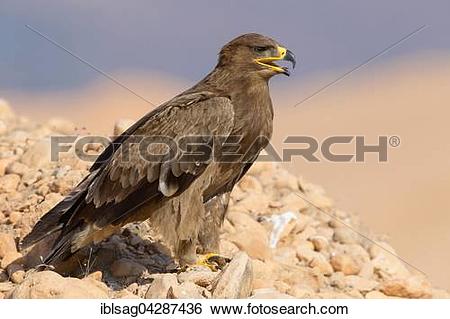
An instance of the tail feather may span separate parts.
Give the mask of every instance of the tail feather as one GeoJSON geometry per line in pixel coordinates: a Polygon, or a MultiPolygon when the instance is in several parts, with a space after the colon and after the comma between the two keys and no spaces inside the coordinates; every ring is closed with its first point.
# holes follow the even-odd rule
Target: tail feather
{"type": "Polygon", "coordinates": [[[65,224],[70,218],[83,204],[87,191],[87,187],[90,183],[92,174],[88,176],[64,199],[43,216],[37,223],[29,234],[25,236],[20,245],[20,249],[25,249],[45,238],[45,237],[54,233],[62,229],[65,224]]]}

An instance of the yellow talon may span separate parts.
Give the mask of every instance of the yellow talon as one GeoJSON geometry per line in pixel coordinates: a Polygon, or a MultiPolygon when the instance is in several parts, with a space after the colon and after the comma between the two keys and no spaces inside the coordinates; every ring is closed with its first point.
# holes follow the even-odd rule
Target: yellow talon
{"type": "Polygon", "coordinates": [[[229,258],[220,255],[215,253],[210,253],[200,256],[196,263],[196,265],[200,266],[204,266],[207,267],[213,271],[215,271],[222,270],[230,260],[229,258]]]}

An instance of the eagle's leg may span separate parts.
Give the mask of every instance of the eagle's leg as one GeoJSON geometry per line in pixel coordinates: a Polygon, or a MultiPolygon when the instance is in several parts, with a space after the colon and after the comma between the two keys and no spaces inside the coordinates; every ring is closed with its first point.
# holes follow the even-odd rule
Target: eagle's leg
{"type": "Polygon", "coordinates": [[[197,248],[197,252],[204,255],[200,255],[197,261],[197,265],[205,266],[214,271],[224,268],[230,259],[219,254],[220,249],[219,248],[220,230],[226,214],[230,197],[230,193],[228,192],[221,195],[214,197],[204,204],[205,212],[205,216],[204,221],[198,235],[198,240],[199,244],[197,248]]]}
{"type": "Polygon", "coordinates": [[[176,249],[176,255],[178,256],[180,265],[183,268],[193,265],[197,262],[196,246],[196,242],[192,240],[181,240],[178,245],[176,249]]]}

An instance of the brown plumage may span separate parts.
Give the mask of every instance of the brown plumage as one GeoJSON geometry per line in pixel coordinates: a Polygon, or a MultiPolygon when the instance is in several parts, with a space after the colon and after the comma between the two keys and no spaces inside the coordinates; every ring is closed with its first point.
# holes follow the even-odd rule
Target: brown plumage
{"type": "Polygon", "coordinates": [[[148,220],[173,248],[182,265],[195,263],[197,244],[201,244],[205,252],[218,249],[218,232],[224,217],[230,193],[233,187],[246,172],[266,145],[272,134],[273,109],[269,93],[268,80],[275,74],[289,74],[286,68],[279,67],[273,61],[288,60],[295,63],[293,54],[268,37],[256,34],[245,34],[233,40],[222,48],[216,68],[199,83],[150,112],[132,126],[102,153],[90,169],[90,174],[65,199],[44,215],[22,242],[22,247],[27,247],[56,232],[60,234],[44,263],[54,264],[66,259],[77,251],[93,242],[99,242],[127,223],[148,220]],[[191,149],[205,155],[192,159],[177,148],[171,148],[171,157],[164,155],[167,149],[162,143],[146,145],[141,139],[154,136],[167,137],[180,144],[185,136],[202,136],[201,143],[191,149]],[[239,160],[229,160],[225,153],[235,150],[236,136],[238,137],[239,154],[243,154],[239,160]],[[155,154],[151,160],[142,154],[143,148],[155,154]]]}

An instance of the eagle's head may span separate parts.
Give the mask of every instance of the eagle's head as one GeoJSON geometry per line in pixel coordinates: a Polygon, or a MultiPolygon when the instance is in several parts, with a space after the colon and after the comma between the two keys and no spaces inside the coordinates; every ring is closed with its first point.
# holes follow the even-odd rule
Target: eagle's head
{"type": "Polygon", "coordinates": [[[230,68],[237,68],[241,72],[250,72],[258,74],[265,78],[269,78],[277,74],[281,74],[290,75],[289,68],[275,64],[278,61],[290,61],[294,69],[296,63],[295,56],[291,51],[277,43],[276,41],[268,37],[254,33],[248,33],[240,36],[227,43],[222,49],[219,54],[219,61],[218,66],[225,66],[230,68]]]}

